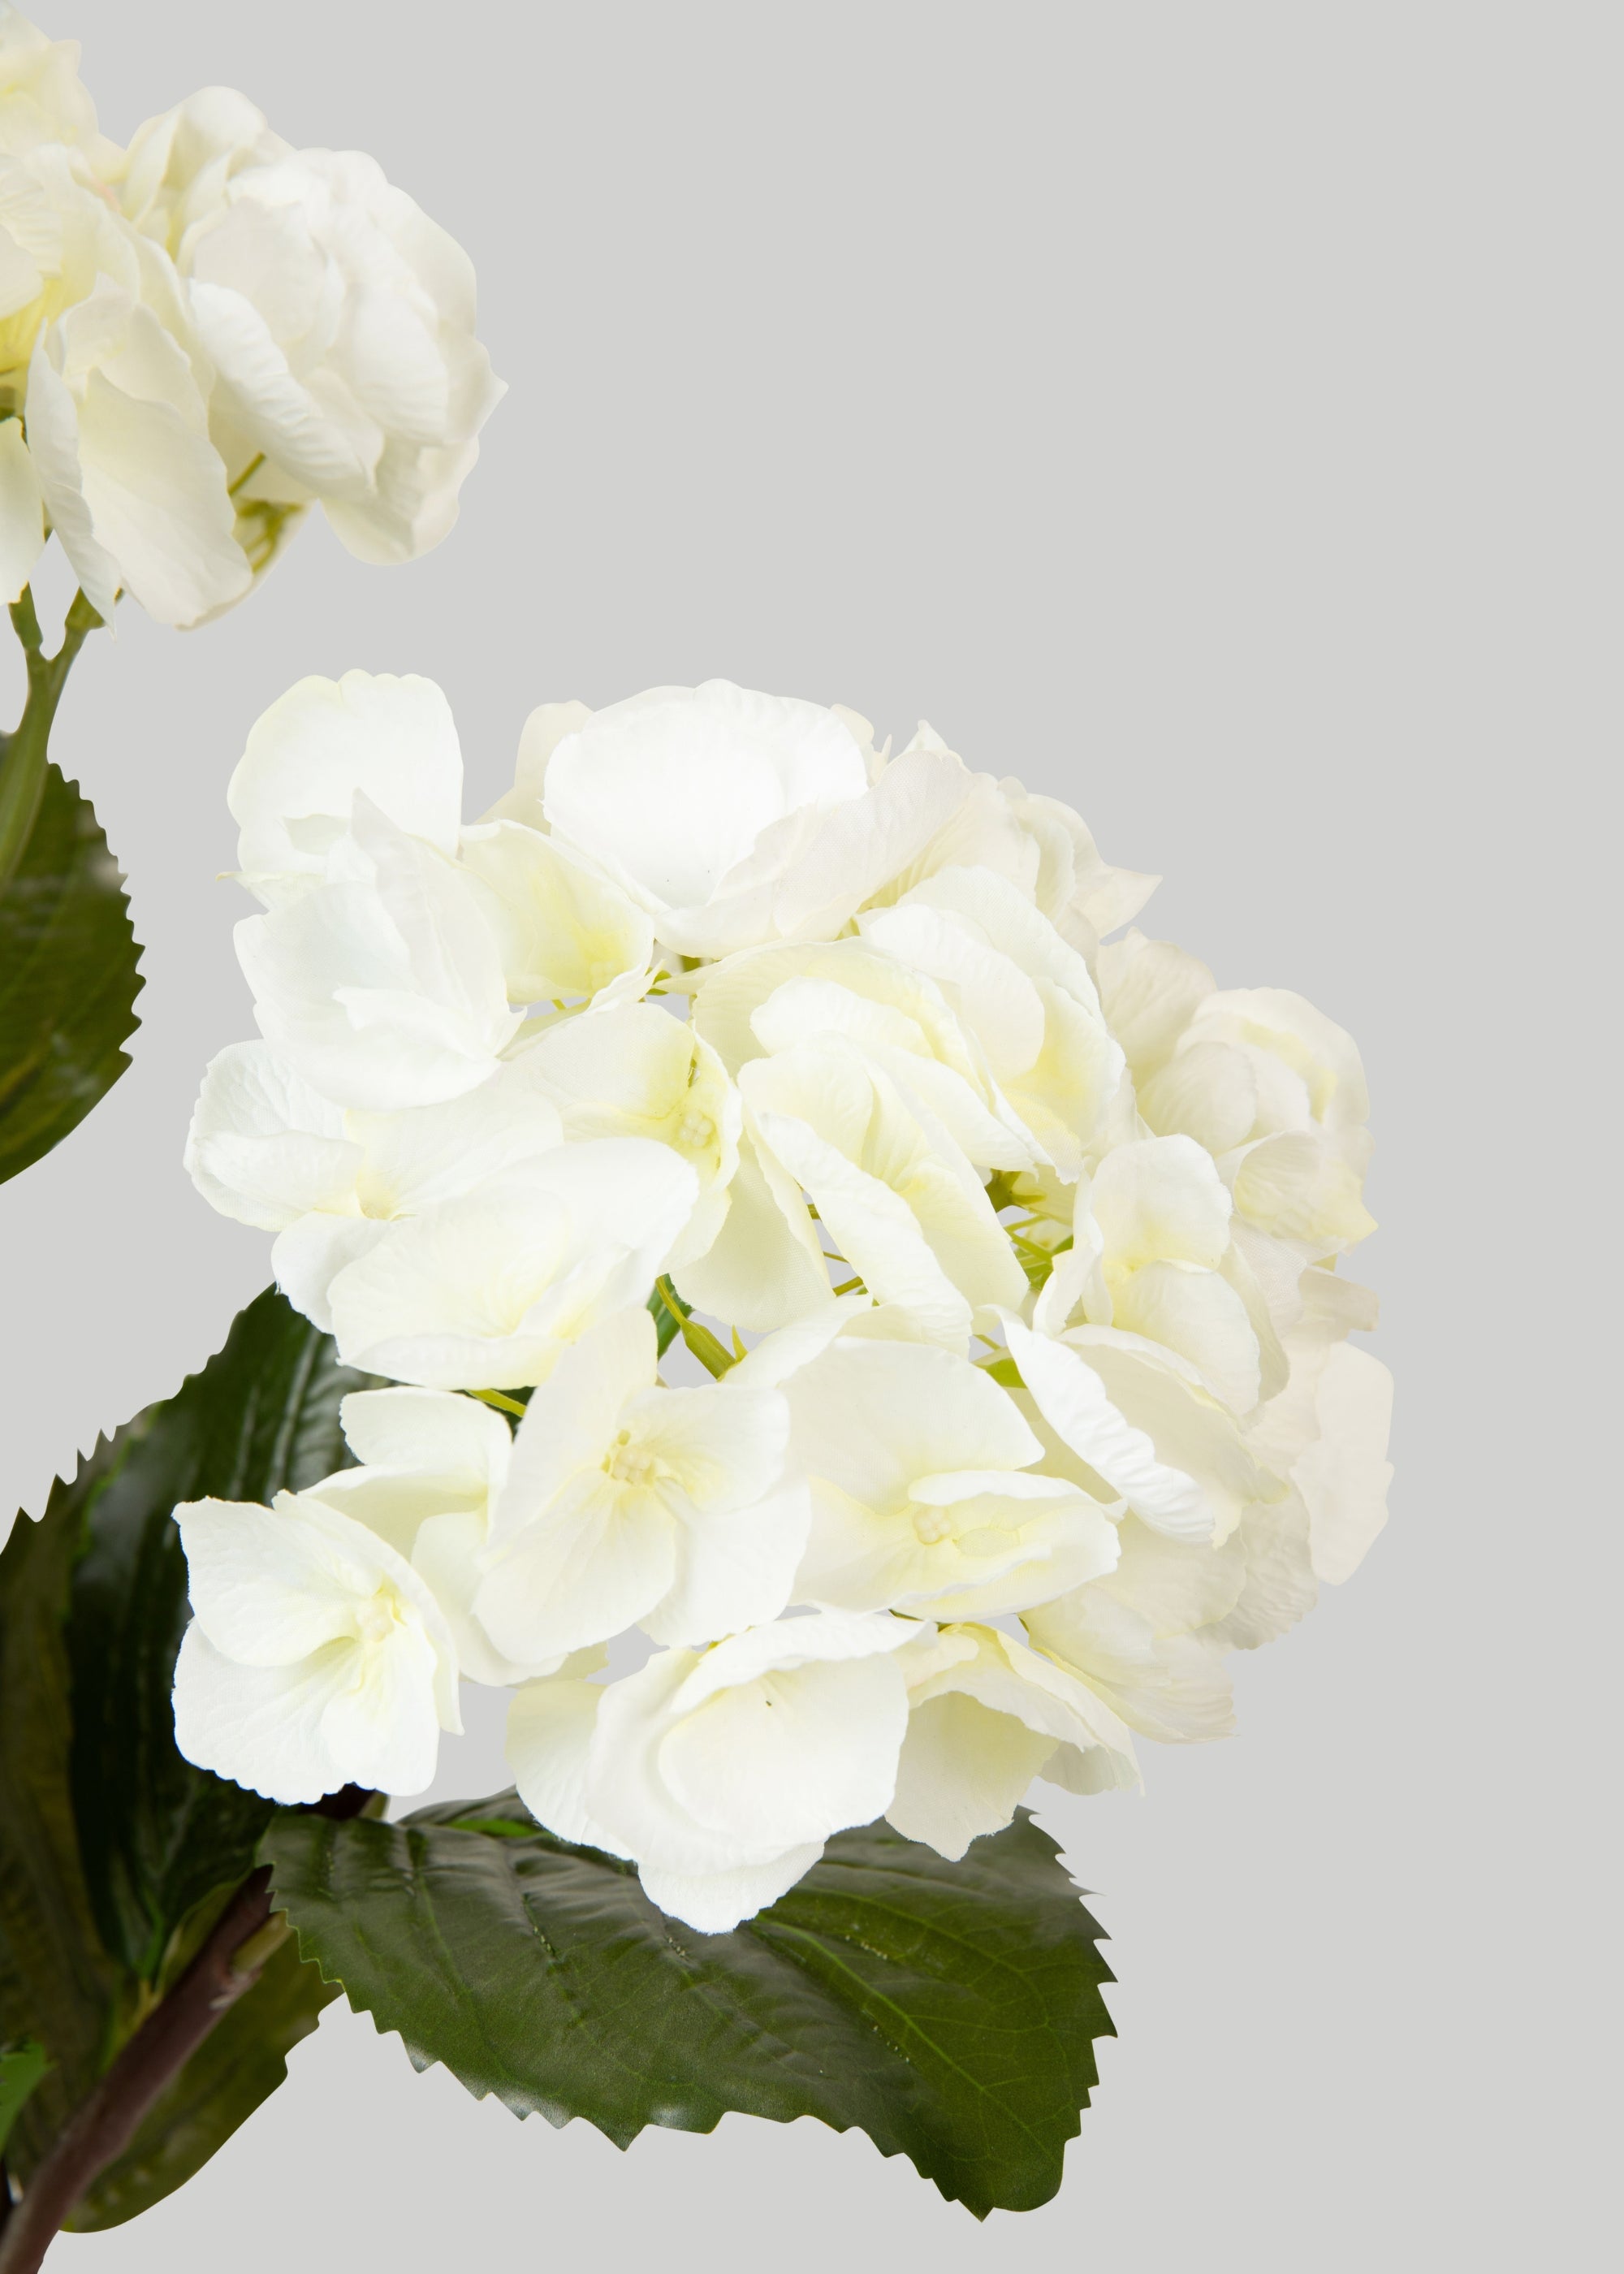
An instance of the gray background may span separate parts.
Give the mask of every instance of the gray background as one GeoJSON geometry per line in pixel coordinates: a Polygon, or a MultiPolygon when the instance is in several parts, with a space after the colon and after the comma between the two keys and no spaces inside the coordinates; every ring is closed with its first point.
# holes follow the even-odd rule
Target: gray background
{"type": "MultiPolygon", "coordinates": [[[[147,982],[132,1072],[68,1144],[3,1193],[4,1496],[38,1507],[52,1471],[202,1359],[267,1274],[264,1239],[211,1215],[178,1166],[185,1117],[206,1058],[251,1024],[231,953],[226,776],[259,710],[302,673],[417,669],[445,685],[462,726],[474,811],[502,787],[530,705],[711,675],[853,705],[903,737],[923,714],[970,760],[1074,799],[1110,856],[1168,876],[1149,917],[1236,983],[1295,985],[1359,1037],[1375,1093],[1380,1350],[1399,1377],[1394,1521],[1362,1572],[1295,1635],[1240,1668],[1241,1735],[1211,1750],[1147,1748],[1148,1796],[1057,1804],[1049,1815],[1112,1934],[1119,2031],[1055,2204],[981,2227],[859,2136],[730,2119],[712,2139],[650,2134],[624,2159],[587,2127],[517,2127],[340,2009],[293,2059],[289,2083],[190,2187],[124,2231],[60,2245],[64,2270],[440,2265],[498,2247],[517,2263],[883,2268],[919,2254],[946,2274],[1011,2263],[1124,2271],[1602,2265],[1601,1912],[1602,1679],[1617,1642],[1617,1372],[1602,1367],[1618,1283],[1614,1013],[1595,975],[1617,738],[1599,657],[1619,606],[1617,11],[1558,4],[671,7],[37,0],[49,29],[74,34],[114,134],[211,79],[249,90],[291,141],[365,147],[472,252],[486,341],[509,386],[451,540],[410,570],[365,568],[314,526],[244,607],[197,635],[162,633],[131,610],[85,657],[57,730],[127,869],[147,982]]],[[[448,1752],[447,1790],[500,1782],[489,1733],[448,1752]]]]}

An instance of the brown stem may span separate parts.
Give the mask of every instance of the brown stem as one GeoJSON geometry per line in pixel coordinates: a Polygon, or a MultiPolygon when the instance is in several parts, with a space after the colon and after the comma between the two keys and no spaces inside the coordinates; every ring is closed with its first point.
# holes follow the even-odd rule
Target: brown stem
{"type": "Polygon", "coordinates": [[[238,1972],[232,1962],[237,1951],[265,1925],[270,1917],[269,1867],[260,1867],[244,1882],[189,1967],[132,2037],[67,2125],[14,2207],[0,2244],[0,2274],[35,2274],[52,2240],[86,2187],[125,2150],[150,2107],[225,2013],[258,1980],[258,1969],[238,1972]]]}
{"type": "MultiPolygon", "coordinates": [[[[140,2026],[66,2125],[0,2229],[0,2274],[36,2274],[47,2250],[78,2200],[101,2173],[125,2150],[146,2114],[224,2014],[257,1982],[267,1950],[239,1969],[236,1957],[267,1926],[271,1916],[270,1867],[261,1865],[243,1882],[193,1960],[140,2026]]],[[[312,1812],[343,1819],[360,1814],[373,1796],[352,1784],[315,1803],[312,1812]]]]}

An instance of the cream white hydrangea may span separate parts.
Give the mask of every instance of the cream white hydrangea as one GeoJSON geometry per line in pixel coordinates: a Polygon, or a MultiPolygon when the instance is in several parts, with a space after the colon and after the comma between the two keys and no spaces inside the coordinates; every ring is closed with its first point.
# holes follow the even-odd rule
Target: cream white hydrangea
{"type": "Polygon", "coordinates": [[[369,561],[410,561],[439,542],[455,521],[459,488],[477,457],[478,431],[502,391],[475,335],[474,274],[463,251],[363,154],[291,149],[243,95],[207,88],[139,129],[127,152],[100,134],[72,42],[51,42],[9,6],[0,6],[0,600],[19,598],[49,537],[56,537],[90,605],[105,620],[122,591],[168,625],[199,623],[242,599],[308,505],[319,500],[345,546],[369,561]]]}
{"type": "Polygon", "coordinates": [[[445,702],[425,681],[349,676],[294,688],[255,727],[231,787],[242,879],[261,905],[237,931],[262,1038],[225,1050],[205,1076],[186,1159],[214,1207],[273,1233],[278,1284],[351,1362],[403,1385],[351,1397],[344,1421],[357,1465],[274,1510],[182,1510],[198,1617],[177,1674],[177,1727],[192,1758],[287,1799],[346,1780],[421,1790],[455,1705],[445,1668],[514,1689],[508,1753],[521,1796],[553,1831],[634,1861],[653,1901],[703,1931],[726,1931],[793,1885],[836,1831],[880,1817],[950,1858],[1009,1820],[1035,1778],[1088,1794],[1137,1785],[1133,1737],[1200,1742],[1231,1728],[1230,1657],[1282,1634],[1357,1565],[1385,1517],[1389,1378],[1348,1336],[1376,1320],[1342,1260],[1365,1232],[1365,1084],[1352,1041],[1295,994],[1218,989],[1203,965],[1127,925],[1155,880],[1108,866],[1070,808],[966,764],[926,727],[894,758],[854,713],[708,683],[611,705],[546,704],[525,726],[513,789],[480,821],[462,820],[462,759],[445,702]]]}

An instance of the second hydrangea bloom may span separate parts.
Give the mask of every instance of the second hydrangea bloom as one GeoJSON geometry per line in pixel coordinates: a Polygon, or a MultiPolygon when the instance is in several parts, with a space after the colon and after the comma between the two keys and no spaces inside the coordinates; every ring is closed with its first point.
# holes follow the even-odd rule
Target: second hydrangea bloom
{"type": "Polygon", "coordinates": [[[345,1422],[359,1465],[274,1511],[184,1510],[198,1620],[177,1676],[178,1728],[192,1757],[286,1801],[351,1778],[420,1790],[455,1709],[444,1669],[515,1687],[509,1751],[520,1791],[544,1823],[635,1859],[655,1901],[708,1931],[727,1928],[793,1884],[833,1831],[881,1814],[951,1856],[1007,1819],[1034,1774],[1093,1792],[1134,1781],[1132,1732],[1188,1742],[1229,1727],[1225,1654],[1278,1635],[1357,1562],[1383,1518],[1387,1377],[1345,1339],[1375,1308],[1335,1267],[1364,1232],[1365,1086],[1353,1043],[1297,996],[1224,992],[1180,950],[1126,931],[1154,881],[1109,867],[1071,809],[966,766],[926,727],[894,758],[853,714],[711,684],[533,715],[511,792],[482,823],[463,825],[455,730],[435,688],[358,674],[295,687],[257,726],[231,787],[244,880],[262,904],[237,932],[263,1040],[225,1051],[206,1077],[187,1159],[214,1205],[274,1233],[278,1281],[353,1364],[413,1386],[351,1400],[345,1422]],[[652,1305],[718,1378],[707,1388],[662,1381],[652,1305]],[[630,1630],[654,1655],[605,1683],[600,1652],[630,1630]],[[507,1395],[518,1432],[465,1392],[507,1395]]]}
{"type": "Polygon", "coordinates": [[[235,604],[274,556],[289,525],[318,501],[349,550],[372,562],[410,561],[438,543],[452,524],[482,425],[502,392],[476,335],[474,270],[462,249],[363,154],[293,150],[242,94],[207,88],[141,126],[126,151],[100,135],[71,42],[51,42],[8,6],[0,6],[0,601],[18,598],[50,531],[59,538],[87,599],[105,620],[121,590],[165,624],[192,625],[235,604]]]}

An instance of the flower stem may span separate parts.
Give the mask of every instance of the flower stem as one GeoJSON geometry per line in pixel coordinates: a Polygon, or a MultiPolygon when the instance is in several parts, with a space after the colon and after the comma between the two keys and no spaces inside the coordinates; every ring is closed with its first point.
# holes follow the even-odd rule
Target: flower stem
{"type": "Polygon", "coordinates": [[[523,1419],[528,1410],[524,1404],[499,1391],[488,1389],[475,1389],[469,1394],[475,1399],[506,1413],[523,1419]]]}
{"type": "Polygon", "coordinates": [[[228,488],[228,495],[235,499],[249,480],[265,463],[265,454],[260,452],[256,454],[228,488]]]}
{"type": "Polygon", "coordinates": [[[65,617],[62,644],[54,656],[45,657],[41,633],[30,588],[26,588],[9,611],[26,657],[28,692],[21,719],[13,733],[0,736],[0,892],[10,883],[29,842],[43,793],[50,730],[64,686],[79,650],[90,631],[102,626],[103,620],[81,592],[77,592],[65,617]]]}
{"type": "Polygon", "coordinates": [[[132,2037],[67,2125],[13,2209],[0,2243],[0,2274],[35,2274],[52,2240],[85,2190],[126,2148],[148,2110],[228,2009],[259,1979],[258,1968],[239,1969],[234,1961],[244,1944],[259,1933],[270,1917],[269,1867],[260,1867],[244,1882],[192,1962],[132,2037]]]}
{"type": "MultiPolygon", "coordinates": [[[[241,1883],[196,1956],[132,2037],[65,2126],[0,2229],[0,2274],[35,2274],[52,2240],[87,2187],[124,2151],[147,2112],[222,2017],[258,1981],[261,1969],[285,1936],[274,1931],[269,1866],[259,1866],[241,1883]]],[[[343,1819],[363,1813],[374,1796],[365,1788],[348,1786],[315,1803],[311,1812],[343,1819]]]]}
{"type": "Polygon", "coordinates": [[[656,1289],[673,1316],[678,1319],[680,1334],[689,1351],[714,1377],[719,1379],[738,1361],[733,1353],[728,1352],[710,1330],[691,1317],[689,1308],[678,1296],[668,1276],[657,1278],[656,1289]]]}

